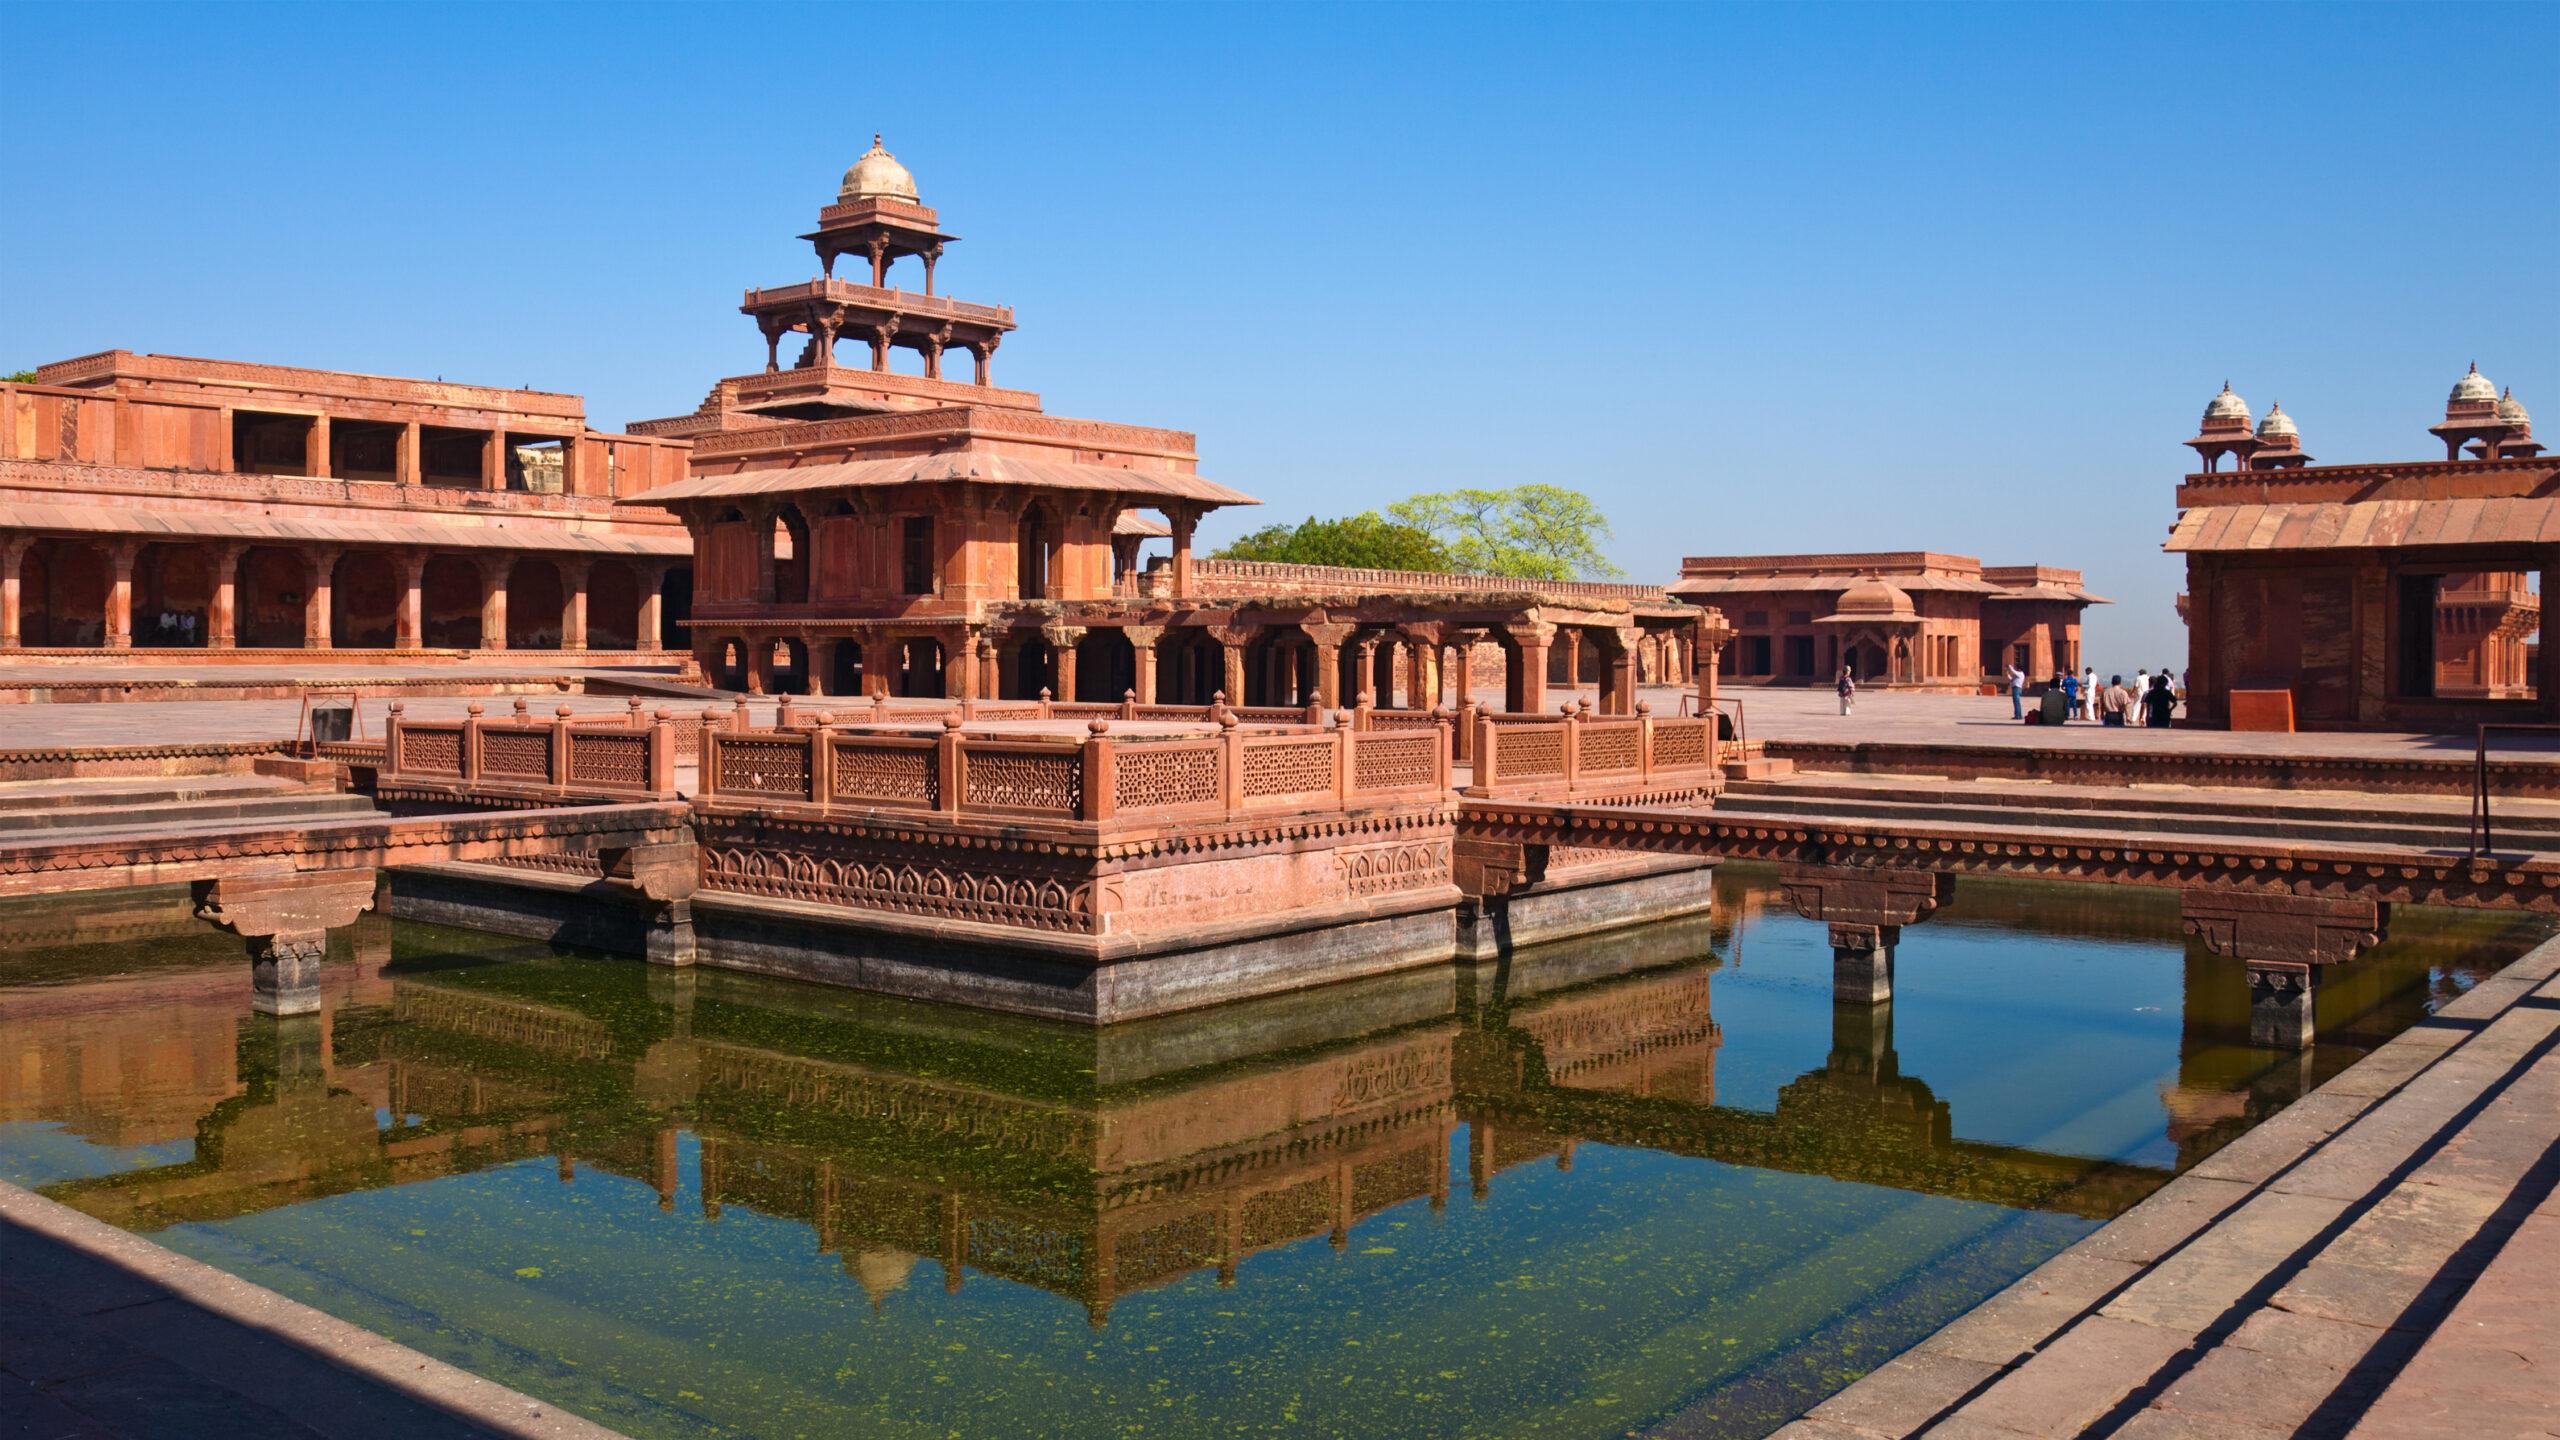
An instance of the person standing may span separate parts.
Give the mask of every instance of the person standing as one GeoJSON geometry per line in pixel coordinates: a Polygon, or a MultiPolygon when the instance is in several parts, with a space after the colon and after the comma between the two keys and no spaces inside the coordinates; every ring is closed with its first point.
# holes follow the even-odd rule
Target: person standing
{"type": "Polygon", "coordinates": [[[2101,696],[2101,724],[2111,727],[2123,727],[2127,722],[2127,715],[2134,707],[2134,695],[2125,689],[2122,675],[2114,675],[2101,696]]]}
{"type": "Polygon", "coordinates": [[[2150,672],[2146,669],[2138,670],[2131,693],[2135,701],[2129,723],[2137,725],[2147,725],[2147,717],[2141,713],[2145,708],[2144,698],[2149,692],[2150,672]]]}
{"type": "Polygon", "coordinates": [[[1840,714],[1845,717],[1852,714],[1854,696],[1856,687],[1849,666],[1845,663],[1840,666],[1836,686],[1839,698],[1840,714]]]}
{"type": "Polygon", "coordinates": [[[2054,688],[2060,691],[2064,698],[2060,719],[2066,722],[2077,715],[2079,702],[2077,677],[2067,670],[2057,671],[2054,681],[2054,688]]]}
{"type": "Polygon", "coordinates": [[[2026,684],[2026,677],[2021,667],[2013,660],[2007,667],[2008,688],[2013,707],[2013,720],[2022,720],[2024,716],[2023,697],[2026,684]]]}
{"type": "Polygon", "coordinates": [[[2088,666],[2083,675],[2080,692],[2081,716],[2083,720],[2096,721],[2101,690],[2093,666],[2088,666]]]}
{"type": "Polygon", "coordinates": [[[2153,728],[2170,728],[2177,699],[2171,690],[2168,674],[2153,676],[2150,689],[2143,698],[2146,712],[2146,724],[2153,728]]]}

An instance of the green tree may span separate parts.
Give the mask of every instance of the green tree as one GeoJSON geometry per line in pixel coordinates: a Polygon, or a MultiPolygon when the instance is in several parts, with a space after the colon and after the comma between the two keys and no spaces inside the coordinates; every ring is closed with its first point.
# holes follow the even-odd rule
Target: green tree
{"type": "Polygon", "coordinates": [[[1565,580],[1614,577],[1623,573],[1608,560],[1598,544],[1613,534],[1605,516],[1586,494],[1559,486],[1531,484],[1500,490],[1470,488],[1418,495],[1388,507],[1389,516],[1426,534],[1444,547],[1460,571],[1532,579],[1565,580]]]}
{"type": "Polygon", "coordinates": [[[20,370],[0,377],[0,383],[15,383],[19,384],[34,383],[37,375],[31,370],[20,370]]]}
{"type": "Polygon", "coordinates": [[[1453,567],[1450,552],[1429,534],[1409,524],[1390,520],[1372,511],[1337,519],[1308,518],[1298,525],[1273,524],[1244,536],[1215,553],[1217,558],[1255,561],[1444,573],[1453,567]]]}

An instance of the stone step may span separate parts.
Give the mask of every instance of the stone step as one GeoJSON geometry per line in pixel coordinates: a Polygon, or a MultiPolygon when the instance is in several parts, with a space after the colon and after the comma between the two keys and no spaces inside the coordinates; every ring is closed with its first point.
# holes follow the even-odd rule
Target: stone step
{"type": "Polygon", "coordinates": [[[0,816],[58,808],[95,808],[132,805],[181,804],[221,798],[311,793],[308,788],[295,782],[264,775],[213,775],[181,777],[148,776],[30,781],[0,783],[0,816]]]}
{"type": "MultiPolygon", "coordinates": [[[[1880,802],[1835,803],[1821,798],[1751,796],[1736,800],[1728,794],[1714,807],[1720,815],[1761,817],[1796,823],[1867,821],[1882,824],[1994,825],[2006,828],[2131,837],[2197,836],[2228,840],[2294,841],[2354,846],[2389,845],[2424,851],[2467,851],[2468,831],[2456,825],[2274,820],[2201,814],[2132,814],[2097,811],[2052,812],[1987,804],[1895,804],[1880,802]]],[[[2497,834],[2501,854],[2560,848],[2560,837],[2519,833],[2501,827],[2497,834]]]]}
{"type": "MultiPolygon", "coordinates": [[[[2020,810],[2159,814],[2183,817],[2201,814],[2310,821],[2357,821],[2468,827],[2471,809],[2466,799],[2434,796],[2301,794],[2261,791],[2186,791],[2170,794],[2119,787],[2062,786],[1954,781],[1932,776],[1848,776],[1803,773],[1784,781],[1732,780],[1726,793],[1735,797],[1816,795],[1850,804],[1866,802],[1917,803],[1951,801],[2020,810]]],[[[2492,814],[2499,831],[2560,834],[2560,805],[2542,801],[2496,801],[2492,814]]]]}
{"type": "Polygon", "coordinates": [[[51,808],[0,813],[0,838],[63,838],[92,832],[179,829],[200,831],[209,827],[272,824],[278,821],[332,819],[374,813],[375,807],[365,796],[325,792],[303,791],[255,798],[210,798],[196,801],[51,808]]]}

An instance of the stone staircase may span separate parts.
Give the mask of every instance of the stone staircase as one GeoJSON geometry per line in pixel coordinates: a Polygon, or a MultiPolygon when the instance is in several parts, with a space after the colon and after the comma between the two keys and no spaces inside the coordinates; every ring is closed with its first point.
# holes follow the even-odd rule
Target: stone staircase
{"type": "Polygon", "coordinates": [[[266,776],[218,776],[79,779],[0,783],[0,844],[58,841],[80,836],[133,832],[190,833],[375,814],[375,806],[364,796],[311,788],[296,781],[266,776]]]}
{"type": "MultiPolygon", "coordinates": [[[[2076,835],[2190,837],[2365,846],[2384,845],[2423,851],[2467,852],[2470,841],[2470,806],[2463,798],[2415,795],[2364,795],[2330,792],[2124,788],[1914,776],[1802,772],[1782,778],[1731,779],[1715,807],[1720,814],[1760,816],[1783,822],[1841,821],[2043,829],[2076,835]]],[[[2497,848],[2501,853],[2560,852],[2560,803],[2499,799],[2493,810],[2497,848]]]]}

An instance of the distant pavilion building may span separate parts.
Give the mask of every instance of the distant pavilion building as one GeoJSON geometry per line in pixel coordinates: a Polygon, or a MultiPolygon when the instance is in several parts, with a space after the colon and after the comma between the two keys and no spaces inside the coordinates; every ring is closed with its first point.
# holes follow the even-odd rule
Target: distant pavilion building
{"type": "Polygon", "coordinates": [[[1986,567],[1972,557],[1932,552],[1880,552],[1839,554],[1689,557],[1669,591],[1679,599],[1719,608],[1732,631],[1721,679],[1748,686],[1829,684],[1845,662],[1861,684],[1966,693],[2003,678],[2013,662],[2037,682],[2079,667],[2082,615],[2087,605],[2109,603],[2085,589],[2080,571],[2035,565],[1986,567]]]}
{"type": "Polygon", "coordinates": [[[2252,431],[2246,405],[2227,385],[2208,405],[2194,447],[2205,463],[2178,486],[2179,517],[2165,549],[2188,558],[2188,591],[2178,602],[2189,627],[2189,712],[2204,722],[2226,721],[2234,691],[2287,692],[2295,723],[2310,727],[2441,728],[2497,719],[2560,720],[2560,697],[2538,645],[2541,584],[2560,555],[2560,467],[2533,438],[2529,414],[2510,391],[2502,395],[2474,366],[2453,385],[2443,421],[2429,430],[2446,444],[2446,460],[2317,466],[2304,457],[2295,423],[2276,408],[2252,431]]]}

